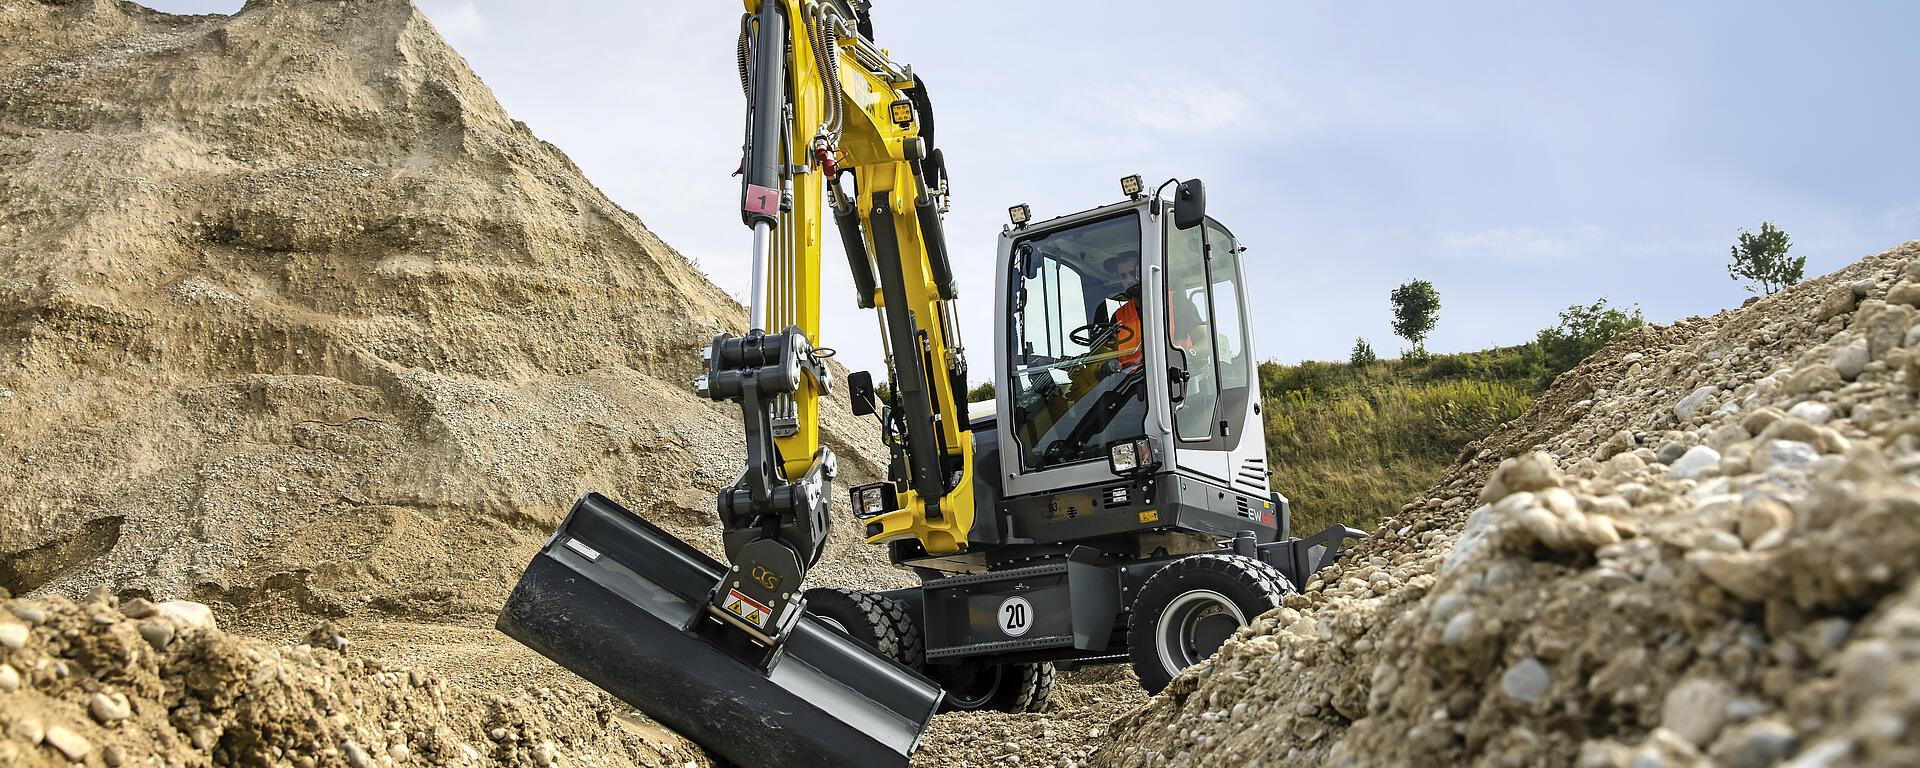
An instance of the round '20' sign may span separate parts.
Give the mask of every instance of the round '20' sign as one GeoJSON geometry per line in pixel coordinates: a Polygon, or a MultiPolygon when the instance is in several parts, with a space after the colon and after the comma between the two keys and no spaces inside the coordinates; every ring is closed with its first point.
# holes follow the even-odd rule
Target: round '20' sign
{"type": "Polygon", "coordinates": [[[1033,619],[1033,609],[1029,601],[1022,597],[1014,596],[1004,599],[999,605],[996,616],[1001,632],[1010,637],[1022,637],[1031,630],[1033,619]]]}

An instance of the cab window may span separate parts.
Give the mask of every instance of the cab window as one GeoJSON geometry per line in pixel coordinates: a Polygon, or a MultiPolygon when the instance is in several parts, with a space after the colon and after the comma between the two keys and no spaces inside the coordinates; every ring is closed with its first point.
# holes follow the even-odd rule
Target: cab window
{"type": "Polygon", "coordinates": [[[1139,214],[1130,213],[1030,236],[1015,242],[1011,263],[1013,292],[1008,327],[1012,332],[1007,388],[1011,396],[1013,434],[1019,444],[1021,465],[1027,471],[1104,459],[1107,443],[1144,436],[1145,396],[1139,304],[1140,242],[1139,214]]]}

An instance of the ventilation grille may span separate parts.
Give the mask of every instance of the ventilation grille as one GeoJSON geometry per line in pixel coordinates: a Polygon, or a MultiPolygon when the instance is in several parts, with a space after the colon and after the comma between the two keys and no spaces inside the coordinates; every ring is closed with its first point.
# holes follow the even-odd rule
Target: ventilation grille
{"type": "Polygon", "coordinates": [[[1264,458],[1254,458],[1243,461],[1236,474],[1235,480],[1237,484],[1252,488],[1264,493],[1268,491],[1268,478],[1269,474],[1264,458]]]}

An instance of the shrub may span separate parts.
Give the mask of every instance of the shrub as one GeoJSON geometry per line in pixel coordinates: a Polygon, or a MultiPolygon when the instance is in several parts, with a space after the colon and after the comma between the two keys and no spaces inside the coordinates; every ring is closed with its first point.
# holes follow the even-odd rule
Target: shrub
{"type": "MultiPolygon", "coordinates": [[[[1735,281],[1746,280],[1758,284],[1768,296],[1803,280],[1806,257],[1789,257],[1788,252],[1791,246],[1791,236],[1770,222],[1763,222],[1760,233],[1756,235],[1743,229],[1739,233],[1737,243],[1731,248],[1731,261],[1728,267],[1729,274],[1735,281]]],[[[1752,286],[1747,286],[1747,290],[1752,291],[1752,286]]]]}
{"type": "Polygon", "coordinates": [[[1630,312],[1608,306],[1604,297],[1589,305],[1573,305],[1562,311],[1558,325],[1539,331],[1536,340],[1548,372],[1547,379],[1571,369],[1622,332],[1645,324],[1641,310],[1636,305],[1630,312]]]}
{"type": "Polygon", "coordinates": [[[1349,364],[1356,368],[1364,368],[1376,362],[1377,358],[1375,353],[1369,342],[1362,338],[1357,338],[1350,354],[1349,364]]]}

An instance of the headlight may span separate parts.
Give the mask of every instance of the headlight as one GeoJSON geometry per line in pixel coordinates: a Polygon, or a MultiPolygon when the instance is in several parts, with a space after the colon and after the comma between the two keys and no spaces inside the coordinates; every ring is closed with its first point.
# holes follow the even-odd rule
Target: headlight
{"type": "Polygon", "coordinates": [[[861,519],[866,519],[888,512],[893,507],[891,489],[886,482],[852,489],[852,498],[855,516],[861,519]]]}
{"type": "Polygon", "coordinates": [[[1112,443],[1108,447],[1110,470],[1117,475],[1125,475],[1154,470],[1159,467],[1159,459],[1155,456],[1153,442],[1146,438],[1112,443]]]}

